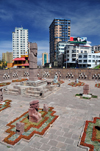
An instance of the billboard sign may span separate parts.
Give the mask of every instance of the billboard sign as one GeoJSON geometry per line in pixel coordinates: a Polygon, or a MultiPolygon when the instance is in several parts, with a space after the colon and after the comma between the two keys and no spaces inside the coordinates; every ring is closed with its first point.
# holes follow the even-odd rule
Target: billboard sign
{"type": "Polygon", "coordinates": [[[70,43],[75,44],[86,44],[87,42],[87,37],[70,37],[70,43]]]}

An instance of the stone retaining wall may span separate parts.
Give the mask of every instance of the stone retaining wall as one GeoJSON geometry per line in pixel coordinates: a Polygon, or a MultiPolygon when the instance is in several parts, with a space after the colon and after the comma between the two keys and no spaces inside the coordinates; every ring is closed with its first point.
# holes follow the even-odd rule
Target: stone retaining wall
{"type": "MultiPolygon", "coordinates": [[[[98,69],[68,69],[70,68],[66,69],[60,69],[56,68],[52,69],[42,68],[44,69],[35,69],[33,70],[37,70],[38,75],[36,76],[41,77],[50,78],[54,78],[54,76],[56,73],[60,75],[61,79],[78,79],[76,78],[80,79],[85,80],[87,79],[88,80],[92,80],[96,79],[100,80],[100,70],[98,69]]],[[[28,77],[29,75],[29,68],[25,69],[14,69],[0,70],[0,81],[6,80],[11,79],[9,80],[24,77],[28,77]]]]}

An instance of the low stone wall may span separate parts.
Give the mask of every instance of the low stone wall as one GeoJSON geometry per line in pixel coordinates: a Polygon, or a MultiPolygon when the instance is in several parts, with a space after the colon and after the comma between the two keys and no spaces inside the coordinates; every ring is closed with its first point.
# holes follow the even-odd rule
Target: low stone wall
{"type": "Polygon", "coordinates": [[[57,74],[59,73],[62,79],[70,79],[74,78],[72,79],[78,79],[76,78],[84,80],[88,79],[86,80],[92,80],[96,79],[100,80],[100,70],[98,69],[39,69],[38,72],[40,77],[43,77],[43,75],[47,78],[54,78],[54,76],[57,72],[57,74]]]}
{"type": "MultiPolygon", "coordinates": [[[[77,79],[88,80],[92,80],[96,79],[100,80],[100,70],[98,69],[69,69],[71,68],[67,69],[61,69],[57,68],[51,69],[44,68],[42,69],[35,69],[33,70],[37,70],[38,75],[36,76],[40,77],[44,77],[48,79],[49,78],[54,78],[54,76],[56,73],[59,74],[62,79],[75,79],[79,78],[77,79]]],[[[0,81],[6,80],[10,79],[10,80],[12,79],[24,77],[28,77],[29,75],[29,68],[25,69],[14,69],[0,70],[0,81]]]]}
{"type": "Polygon", "coordinates": [[[11,79],[9,80],[13,79],[15,79],[18,78],[16,79],[23,77],[28,77],[29,75],[29,69],[9,69],[5,70],[0,70],[0,81],[7,80],[11,79]]]}

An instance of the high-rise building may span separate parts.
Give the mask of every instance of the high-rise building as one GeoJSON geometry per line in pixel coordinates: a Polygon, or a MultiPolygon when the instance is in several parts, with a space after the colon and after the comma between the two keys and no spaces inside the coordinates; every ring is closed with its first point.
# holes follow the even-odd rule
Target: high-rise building
{"type": "Polygon", "coordinates": [[[50,26],[49,27],[49,33],[50,37],[49,41],[50,45],[50,63],[54,62],[56,59],[56,44],[60,41],[65,42],[69,40],[70,38],[70,26],[71,22],[70,20],[62,19],[56,19],[58,18],[54,19],[50,26]]]}
{"type": "Polygon", "coordinates": [[[42,53],[42,66],[44,66],[46,62],[47,64],[48,62],[48,53],[44,52],[46,53],[42,53]]]}
{"type": "Polygon", "coordinates": [[[22,54],[23,55],[28,55],[28,29],[23,29],[23,27],[19,28],[16,27],[15,30],[16,31],[12,33],[12,37],[13,43],[12,41],[13,49],[13,59],[16,58],[20,58],[22,54]]]}
{"type": "Polygon", "coordinates": [[[13,55],[13,53],[11,52],[5,52],[7,53],[2,53],[2,60],[7,62],[8,63],[12,63],[13,55]]]}

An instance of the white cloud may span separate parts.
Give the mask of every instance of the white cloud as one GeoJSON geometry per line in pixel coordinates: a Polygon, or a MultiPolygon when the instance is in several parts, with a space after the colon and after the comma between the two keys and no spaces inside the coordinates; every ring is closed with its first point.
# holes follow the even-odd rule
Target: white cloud
{"type": "Polygon", "coordinates": [[[13,18],[13,14],[11,12],[4,9],[0,9],[0,19],[5,20],[12,20],[13,18]]]}

